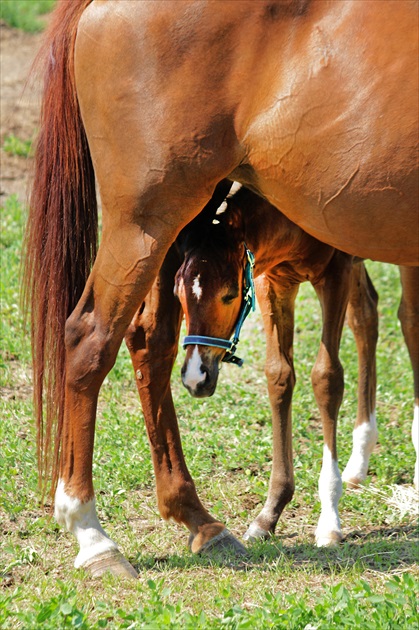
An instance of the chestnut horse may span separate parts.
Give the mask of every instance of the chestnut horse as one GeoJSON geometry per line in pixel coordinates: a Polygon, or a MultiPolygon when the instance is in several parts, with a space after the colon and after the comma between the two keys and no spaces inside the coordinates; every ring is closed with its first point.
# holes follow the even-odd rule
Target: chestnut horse
{"type": "MultiPolygon", "coordinates": [[[[311,235],[352,255],[412,266],[419,265],[417,146],[418,39],[416,26],[417,2],[404,1],[235,0],[165,1],[72,0],[59,2],[43,46],[44,93],[26,242],[25,280],[27,304],[31,311],[34,377],[40,471],[44,478],[51,473],[57,519],[76,534],[80,547],[76,565],[131,574],[133,570],[100,525],[96,514],[92,472],[92,463],[97,399],[101,384],[114,363],[120,344],[135,313],[151,288],[166,255],[181,229],[195,217],[211,198],[217,183],[226,177],[250,186],[311,235]],[[97,224],[95,178],[98,182],[102,205],[102,238],[96,254],[97,224]]],[[[192,549],[199,549],[222,535],[223,526],[204,519],[200,511],[191,525],[192,549]]],[[[169,439],[158,457],[165,462],[177,445],[169,439]]],[[[173,501],[190,500],[187,481],[173,501]]],[[[164,431],[157,413],[155,432],[164,431]]]]}
{"type": "MultiPolygon", "coordinates": [[[[342,486],[337,460],[336,435],[337,417],[344,390],[343,371],[338,354],[345,313],[355,338],[359,361],[358,410],[353,437],[353,451],[342,477],[350,486],[356,486],[366,478],[369,458],[377,439],[375,408],[376,373],[375,352],[378,333],[377,295],[363,263],[358,261],[354,265],[352,257],[314,239],[290,221],[267,201],[243,187],[236,193],[228,196],[222,211],[214,215],[205,211],[186,229],[185,258],[176,276],[175,292],[181,303],[186,319],[188,334],[183,343],[187,350],[182,372],[183,384],[195,398],[214,394],[221,360],[231,361],[240,332],[237,327],[250,283],[245,279],[250,249],[254,257],[255,288],[264,323],[267,353],[265,369],[272,413],[273,437],[273,456],[271,480],[265,506],[246,532],[245,539],[265,537],[274,532],[279,517],[294,492],[291,415],[291,404],[295,378],[293,358],[294,306],[299,284],[307,280],[313,285],[321,305],[323,325],[320,349],[311,376],[315,397],[319,408],[324,434],[323,463],[319,483],[321,513],[316,533],[318,546],[334,544],[342,539],[338,509],[342,486]]],[[[411,267],[402,269],[402,296],[400,317],[412,363],[415,384],[419,377],[418,344],[411,328],[412,314],[416,314],[416,334],[418,330],[417,315],[419,311],[419,268],[411,267]]],[[[417,418],[411,431],[418,452],[417,418]]],[[[417,461],[416,461],[414,482],[417,486],[417,461]]]]}

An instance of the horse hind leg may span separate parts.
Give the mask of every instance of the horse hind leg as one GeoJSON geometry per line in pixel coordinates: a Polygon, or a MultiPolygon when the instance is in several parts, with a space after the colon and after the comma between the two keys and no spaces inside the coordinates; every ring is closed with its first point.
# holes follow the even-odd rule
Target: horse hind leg
{"type": "MultiPolygon", "coordinates": [[[[121,3],[134,6],[134,15],[130,9],[114,11],[113,2],[104,6],[91,3],[80,20],[75,47],[75,78],[79,104],[102,201],[103,234],[84,309],[77,310],[70,326],[68,380],[75,393],[70,402],[68,426],[77,426],[77,432],[93,431],[98,390],[107,370],[111,367],[122,340],[138,308],[146,297],[169,249],[180,229],[195,217],[209,200],[217,182],[230,172],[237,159],[235,136],[231,137],[229,147],[223,133],[217,133],[224,150],[220,152],[216,141],[205,147],[196,131],[197,120],[188,113],[184,120],[178,117],[177,98],[172,98],[172,90],[162,90],[164,78],[158,74],[150,80],[148,54],[153,38],[149,24],[144,32],[151,37],[139,38],[129,18],[141,19],[142,3],[121,3]],[[103,57],[110,63],[91,63],[103,57]],[[156,96],[161,104],[156,111],[156,96]]],[[[72,474],[89,485],[84,501],[93,499],[91,476],[91,454],[83,460],[76,453],[84,447],[79,436],[72,474]]],[[[202,129],[212,128],[212,113],[207,111],[207,120],[198,122],[202,129]]],[[[71,477],[64,486],[72,490],[75,486],[71,477]]],[[[69,448],[67,460],[71,469],[72,453],[69,448]]]]}
{"type": "Polygon", "coordinates": [[[342,476],[343,481],[347,483],[349,487],[356,487],[364,481],[367,475],[370,456],[376,444],[378,435],[377,431],[375,405],[376,389],[376,348],[378,336],[378,317],[377,310],[378,296],[370,279],[364,264],[360,263],[354,265],[351,276],[351,286],[347,311],[347,320],[355,339],[358,356],[358,405],[357,416],[353,433],[353,445],[351,454],[342,476]]]}
{"type": "Polygon", "coordinates": [[[401,324],[402,330],[409,355],[413,371],[415,404],[411,435],[416,454],[414,474],[414,484],[417,490],[419,490],[419,267],[399,267],[402,287],[402,295],[398,314],[401,324]]]}
{"type": "MultiPolygon", "coordinates": [[[[104,231],[97,258],[81,299],[67,321],[65,333],[66,359],[65,408],[60,471],[55,501],[55,515],[58,521],[76,536],[80,549],[74,565],[86,568],[96,576],[108,571],[114,574],[135,577],[136,573],[100,525],[96,514],[92,475],[93,444],[98,393],[103,380],[112,367],[124,335],[138,305],[138,300],[145,296],[149,288],[148,284],[156,273],[161,263],[157,254],[152,255],[145,236],[139,239],[137,226],[127,227],[120,236],[117,230],[104,231]]],[[[163,243],[161,249],[165,253],[163,243]]]]}

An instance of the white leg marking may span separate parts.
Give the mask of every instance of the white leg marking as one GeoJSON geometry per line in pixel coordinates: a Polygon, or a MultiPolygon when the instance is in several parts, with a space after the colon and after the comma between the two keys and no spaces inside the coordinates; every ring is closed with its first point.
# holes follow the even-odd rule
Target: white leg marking
{"type": "Polygon", "coordinates": [[[340,522],[338,511],[338,503],[342,493],[342,482],[337,462],[333,458],[330,449],[325,445],[323,449],[323,460],[321,472],[319,480],[319,494],[321,505],[321,513],[316,531],[316,542],[318,547],[333,545],[340,541],[342,538],[340,522]]]}
{"type": "Polygon", "coordinates": [[[188,387],[193,391],[195,390],[197,385],[202,382],[206,380],[206,373],[201,370],[202,363],[200,355],[196,345],[191,357],[188,362],[187,368],[183,380],[184,384],[188,387]]]}
{"type": "Polygon", "coordinates": [[[85,562],[93,557],[111,549],[117,549],[117,545],[109,538],[101,526],[96,515],[95,502],[95,498],[83,504],[79,499],[67,495],[64,489],[64,483],[61,479],[58,484],[55,496],[55,508],[54,515],[57,522],[75,535],[80,546],[80,550],[73,565],[77,568],[83,566],[85,562]]]}
{"type": "Polygon", "coordinates": [[[200,275],[198,274],[194,279],[192,288],[192,292],[195,296],[197,300],[198,301],[199,301],[202,295],[202,288],[200,284],[200,275]]]}
{"type": "Polygon", "coordinates": [[[378,435],[375,411],[370,416],[369,422],[365,422],[353,430],[353,444],[352,453],[343,473],[342,476],[343,481],[356,485],[363,482],[367,478],[369,459],[371,454],[376,444],[378,435]]]}
{"type": "Polygon", "coordinates": [[[415,404],[414,415],[414,419],[412,425],[412,441],[415,449],[416,455],[415,469],[414,476],[414,484],[415,488],[419,491],[419,406],[415,404]]]}

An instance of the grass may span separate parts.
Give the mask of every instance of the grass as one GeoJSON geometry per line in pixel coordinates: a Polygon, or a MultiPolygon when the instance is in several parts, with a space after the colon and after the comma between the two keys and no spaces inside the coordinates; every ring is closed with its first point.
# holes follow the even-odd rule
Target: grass
{"type": "Polygon", "coordinates": [[[4,138],[3,147],[2,147],[5,152],[9,154],[24,157],[29,157],[32,152],[32,140],[23,140],[19,138],[12,134],[10,134],[4,138]]]}
{"type": "MultiPolygon", "coordinates": [[[[319,511],[316,491],[322,451],[321,427],[309,380],[320,337],[320,310],[310,285],[303,285],[297,302],[295,354],[297,381],[293,407],[296,495],[280,520],[275,538],[252,546],[249,566],[242,572],[193,555],[187,549],[187,533],[178,525],[163,523],[156,509],[153,476],[147,440],[127,351],[122,347],[116,366],[102,387],[97,425],[94,470],[99,516],[102,524],[138,568],[140,577],[132,584],[107,575],[98,582],[73,567],[77,544],[39,505],[31,398],[30,351],[19,308],[19,275],[20,249],[25,210],[13,196],[2,207],[1,254],[1,350],[0,497],[2,594],[0,598],[0,627],[13,629],[54,628],[200,628],[204,629],[279,628],[409,628],[417,626],[416,596],[419,589],[418,529],[416,508],[399,510],[393,485],[401,484],[400,492],[410,490],[415,456],[409,433],[413,414],[411,369],[396,315],[400,293],[397,267],[368,262],[368,269],[380,296],[380,336],[378,350],[378,407],[379,444],[371,459],[370,476],[364,490],[345,492],[340,504],[345,540],[337,549],[316,549],[313,535],[319,511]]],[[[239,537],[260,508],[266,494],[271,460],[270,414],[263,372],[264,339],[258,313],[246,321],[239,354],[247,360],[243,369],[224,365],[217,391],[212,399],[193,400],[180,385],[181,350],[173,376],[173,389],[186,458],[202,500],[239,537]]],[[[351,436],[356,410],[357,352],[349,329],[344,330],[341,356],[346,375],[346,390],[339,426],[339,449],[342,468],[350,453],[351,436]]]]}
{"type": "MultiPolygon", "coordinates": [[[[294,399],[294,460],[297,487],[295,497],[280,520],[275,538],[253,545],[248,569],[239,571],[193,555],[187,549],[187,533],[174,523],[163,523],[156,509],[153,475],[146,434],[127,352],[122,348],[116,365],[101,390],[96,437],[94,472],[99,516],[103,525],[139,570],[139,580],[127,584],[109,575],[98,581],[73,568],[77,545],[71,536],[58,527],[39,503],[31,396],[30,350],[19,307],[19,264],[25,210],[14,196],[5,199],[1,210],[0,259],[0,415],[0,578],[0,627],[15,630],[76,628],[217,629],[291,628],[308,630],[338,628],[404,629],[418,627],[419,556],[416,499],[411,493],[414,457],[410,431],[413,410],[411,369],[396,314],[400,293],[397,268],[368,262],[368,268],[380,295],[380,337],[378,349],[378,409],[379,443],[370,462],[370,476],[364,490],[345,492],[340,503],[345,542],[336,549],[316,549],[313,534],[319,512],[316,490],[323,448],[319,418],[310,385],[310,374],[319,342],[320,310],[311,287],[304,285],[300,292],[296,316],[295,358],[298,378],[294,399]]],[[[173,376],[173,389],[186,458],[203,502],[240,537],[266,497],[271,459],[270,415],[263,371],[264,343],[260,318],[256,314],[246,322],[239,354],[247,360],[243,369],[224,365],[216,395],[209,400],[192,400],[180,384],[181,352],[173,376]]],[[[339,422],[339,449],[342,468],[349,455],[356,408],[356,350],[349,330],[344,331],[341,356],[346,375],[346,391],[339,422]]],[[[11,26],[36,31],[44,26],[37,16],[51,7],[54,0],[0,0],[1,18],[11,26]]],[[[30,156],[30,143],[9,135],[2,148],[11,154],[30,156]]]]}
{"type": "MultiPolygon", "coordinates": [[[[221,614],[217,619],[211,619],[203,612],[196,614],[183,609],[181,605],[169,604],[171,589],[164,587],[163,579],[158,581],[148,580],[147,586],[137,589],[137,595],[146,595],[147,603],[138,605],[130,612],[99,601],[96,606],[101,613],[94,626],[90,625],[87,613],[78,602],[76,591],[59,581],[59,595],[37,605],[34,614],[23,613],[19,615],[19,620],[34,628],[34,623],[43,628],[106,628],[111,624],[121,628],[181,628],[187,630],[253,628],[285,628],[289,629],[332,628],[398,629],[417,626],[417,618],[415,594],[415,581],[405,572],[402,577],[396,576],[386,581],[382,594],[375,594],[367,582],[362,580],[350,591],[341,584],[325,588],[321,596],[316,596],[312,605],[307,607],[306,598],[294,594],[288,595],[266,593],[264,602],[249,611],[236,603],[223,612],[225,599],[231,597],[230,589],[224,589],[215,603],[221,614]]],[[[10,599],[18,599],[19,595],[15,593],[10,599]]]]}
{"type": "Polygon", "coordinates": [[[45,24],[41,16],[49,12],[55,3],[55,0],[1,0],[0,5],[0,17],[8,26],[20,29],[29,32],[35,32],[43,30],[45,24]]]}

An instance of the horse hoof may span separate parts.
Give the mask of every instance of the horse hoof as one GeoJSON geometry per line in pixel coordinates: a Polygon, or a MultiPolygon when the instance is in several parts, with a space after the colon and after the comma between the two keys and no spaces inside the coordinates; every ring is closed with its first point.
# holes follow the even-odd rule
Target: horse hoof
{"type": "Polygon", "coordinates": [[[341,543],[343,538],[342,534],[337,531],[330,531],[332,532],[318,536],[316,533],[316,543],[317,547],[334,547],[341,543]]]}
{"type": "Polygon", "coordinates": [[[247,556],[247,551],[243,544],[237,539],[225,528],[221,533],[208,541],[199,549],[198,554],[204,554],[218,552],[222,553],[225,552],[233,554],[236,556],[247,556]]]}
{"type": "Polygon", "coordinates": [[[115,576],[133,579],[138,578],[138,573],[118,549],[112,549],[95,556],[94,556],[80,566],[90,573],[92,577],[99,577],[108,572],[115,576]]]}
{"type": "Polygon", "coordinates": [[[357,488],[362,485],[365,480],[367,476],[367,473],[357,467],[350,467],[349,462],[342,474],[342,481],[346,484],[348,488],[357,488]]]}
{"type": "Polygon", "coordinates": [[[359,488],[362,484],[364,480],[357,477],[348,477],[346,478],[342,477],[342,479],[345,483],[348,489],[355,489],[359,488]]]}
{"type": "Polygon", "coordinates": [[[189,545],[192,551],[200,555],[225,554],[237,556],[247,556],[247,550],[227,529],[223,528],[220,532],[203,542],[203,538],[202,531],[194,537],[191,534],[189,545]]]}
{"type": "Polygon", "coordinates": [[[262,540],[266,539],[270,537],[270,532],[259,527],[256,523],[252,523],[246,532],[243,537],[245,541],[254,542],[257,540],[262,540]]]}

